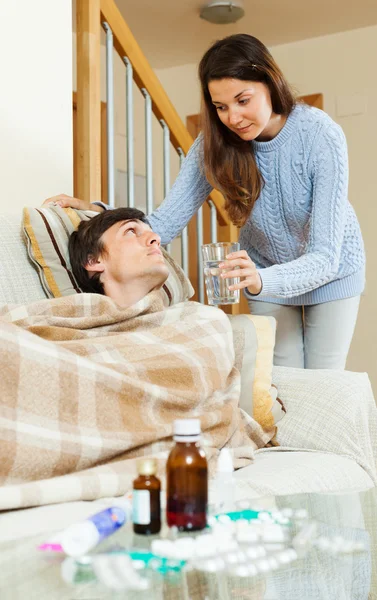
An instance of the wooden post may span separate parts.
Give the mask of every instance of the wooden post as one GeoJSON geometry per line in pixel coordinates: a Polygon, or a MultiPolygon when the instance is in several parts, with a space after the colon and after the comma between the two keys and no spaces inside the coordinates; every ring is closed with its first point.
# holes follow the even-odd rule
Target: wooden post
{"type": "Polygon", "coordinates": [[[77,177],[77,196],[87,201],[92,202],[96,200],[101,200],[101,109],[100,86],[100,0],[76,0],[77,34],[77,152],[76,157],[77,163],[76,167],[77,177]]]}

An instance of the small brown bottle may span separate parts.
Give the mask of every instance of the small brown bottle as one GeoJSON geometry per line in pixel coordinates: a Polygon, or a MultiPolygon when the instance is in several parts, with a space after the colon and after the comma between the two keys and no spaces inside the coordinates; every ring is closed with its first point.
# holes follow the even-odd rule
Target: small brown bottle
{"type": "Polygon", "coordinates": [[[157,460],[149,458],[145,458],[137,460],[137,468],[139,476],[133,481],[133,493],[132,497],[133,509],[133,529],[136,534],[154,534],[159,532],[161,528],[161,519],[160,496],[161,484],[159,479],[155,476],[157,469],[157,460]]]}
{"type": "Polygon", "coordinates": [[[207,521],[208,479],[207,462],[205,454],[200,445],[201,428],[199,419],[179,419],[174,422],[174,439],[176,443],[169,455],[167,463],[167,523],[170,527],[175,526],[180,530],[189,531],[200,530],[206,527],[207,521]]]}

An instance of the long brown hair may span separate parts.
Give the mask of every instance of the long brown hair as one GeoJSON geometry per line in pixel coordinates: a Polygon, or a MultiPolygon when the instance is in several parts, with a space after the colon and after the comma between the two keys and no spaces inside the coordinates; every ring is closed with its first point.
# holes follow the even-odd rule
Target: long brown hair
{"type": "Polygon", "coordinates": [[[215,42],[206,52],[199,65],[199,75],[202,91],[202,128],[204,140],[204,161],[206,177],[211,184],[222,192],[226,201],[226,208],[233,223],[238,226],[242,226],[249,216],[254,205],[262,190],[263,180],[255,160],[253,144],[243,140],[222,123],[212,102],[208,87],[209,82],[226,78],[262,82],[267,85],[271,96],[272,109],[275,114],[289,115],[295,104],[294,95],[278,66],[264,44],[254,37],[246,34],[236,34],[215,42]]]}

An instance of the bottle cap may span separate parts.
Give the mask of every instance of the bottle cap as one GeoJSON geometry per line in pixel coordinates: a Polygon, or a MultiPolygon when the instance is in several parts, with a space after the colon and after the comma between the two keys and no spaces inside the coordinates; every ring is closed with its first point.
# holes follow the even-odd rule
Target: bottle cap
{"type": "Polygon", "coordinates": [[[220,451],[217,464],[217,473],[231,473],[234,471],[233,460],[231,452],[229,448],[222,448],[220,451]]]}
{"type": "Polygon", "coordinates": [[[146,476],[151,475],[155,475],[157,471],[157,460],[153,458],[142,458],[138,460],[137,461],[137,471],[139,475],[143,475],[146,476]]]}
{"type": "Polygon", "coordinates": [[[190,418],[192,419],[179,419],[175,420],[173,424],[173,428],[174,436],[199,436],[201,433],[201,426],[200,419],[190,418]]]}

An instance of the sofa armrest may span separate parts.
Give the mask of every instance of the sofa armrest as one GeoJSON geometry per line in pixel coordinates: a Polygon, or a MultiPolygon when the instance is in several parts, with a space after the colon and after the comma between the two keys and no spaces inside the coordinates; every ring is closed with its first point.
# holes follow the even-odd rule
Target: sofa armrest
{"type": "Polygon", "coordinates": [[[367,374],[336,370],[309,370],[280,367],[274,367],[273,380],[278,389],[279,395],[287,410],[287,414],[279,424],[277,440],[282,447],[333,453],[351,458],[364,468],[376,485],[377,481],[376,463],[377,459],[377,410],[370,382],[367,374]]]}

